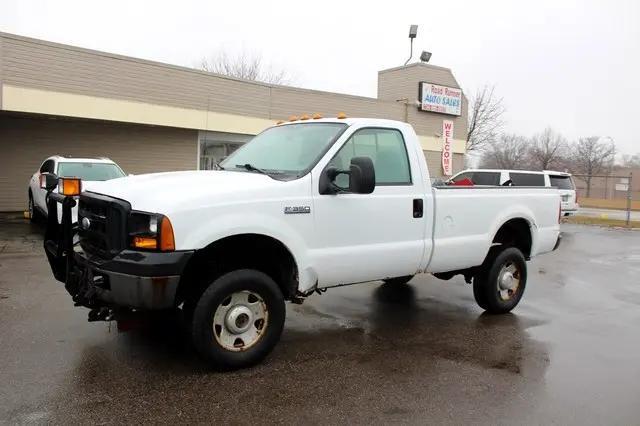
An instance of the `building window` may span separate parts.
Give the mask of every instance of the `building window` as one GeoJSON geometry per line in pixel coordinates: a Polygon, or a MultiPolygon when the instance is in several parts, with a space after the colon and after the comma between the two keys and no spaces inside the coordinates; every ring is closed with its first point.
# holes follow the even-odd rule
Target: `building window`
{"type": "Polygon", "coordinates": [[[253,137],[253,135],[227,133],[219,132],[200,132],[199,137],[199,162],[198,166],[200,170],[210,170],[214,169],[216,164],[221,161],[239,148],[253,137]]]}

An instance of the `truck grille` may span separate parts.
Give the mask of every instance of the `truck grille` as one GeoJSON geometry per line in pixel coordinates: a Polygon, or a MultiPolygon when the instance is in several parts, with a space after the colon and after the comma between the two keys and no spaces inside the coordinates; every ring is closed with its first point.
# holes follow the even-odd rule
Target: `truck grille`
{"type": "Polygon", "coordinates": [[[79,202],[78,219],[79,236],[80,244],[85,253],[103,258],[112,258],[127,246],[127,219],[131,208],[128,202],[103,195],[86,192],[81,194],[79,202]]]}

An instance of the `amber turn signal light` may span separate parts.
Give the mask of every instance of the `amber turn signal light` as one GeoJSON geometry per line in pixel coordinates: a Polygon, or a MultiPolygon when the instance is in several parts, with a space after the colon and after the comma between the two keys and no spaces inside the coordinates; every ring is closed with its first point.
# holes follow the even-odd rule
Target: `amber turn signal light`
{"type": "Polygon", "coordinates": [[[161,251],[171,251],[175,250],[175,243],[173,230],[172,225],[169,219],[165,215],[162,219],[160,227],[160,247],[159,247],[161,251]]]}
{"type": "Polygon", "coordinates": [[[63,195],[68,196],[75,196],[80,195],[81,191],[81,179],[73,177],[74,178],[60,178],[58,182],[58,192],[63,195]]]}
{"type": "Polygon", "coordinates": [[[133,238],[133,247],[143,249],[156,249],[157,247],[157,242],[156,238],[152,237],[147,237],[137,236],[133,238]]]}

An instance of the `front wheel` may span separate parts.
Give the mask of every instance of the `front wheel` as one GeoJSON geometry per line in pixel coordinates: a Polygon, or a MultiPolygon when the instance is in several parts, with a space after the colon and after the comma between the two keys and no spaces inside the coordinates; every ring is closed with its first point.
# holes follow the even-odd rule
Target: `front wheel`
{"type": "Polygon", "coordinates": [[[195,346],[199,353],[217,369],[234,369],[246,367],[257,363],[269,354],[278,341],[283,329],[286,311],[283,295],[278,286],[268,275],[256,270],[243,269],[230,272],[214,280],[204,292],[195,306],[192,322],[192,338],[195,346]]]}
{"type": "Polygon", "coordinates": [[[525,289],[527,276],[526,262],[523,254],[518,248],[510,247],[503,249],[492,249],[477,275],[473,278],[473,290],[476,301],[480,307],[493,314],[507,313],[516,307],[523,295],[525,289]]]}

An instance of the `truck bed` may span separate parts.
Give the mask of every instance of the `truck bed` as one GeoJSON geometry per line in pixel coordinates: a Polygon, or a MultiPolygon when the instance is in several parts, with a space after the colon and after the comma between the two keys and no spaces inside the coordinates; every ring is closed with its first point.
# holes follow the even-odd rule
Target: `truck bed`
{"type": "Polygon", "coordinates": [[[442,272],[480,265],[491,247],[492,239],[500,226],[512,218],[521,218],[526,219],[530,227],[534,228],[531,255],[551,251],[557,239],[558,220],[560,197],[557,189],[544,187],[460,186],[438,186],[432,188],[434,205],[432,209],[433,215],[433,248],[428,267],[429,272],[442,272]]]}

